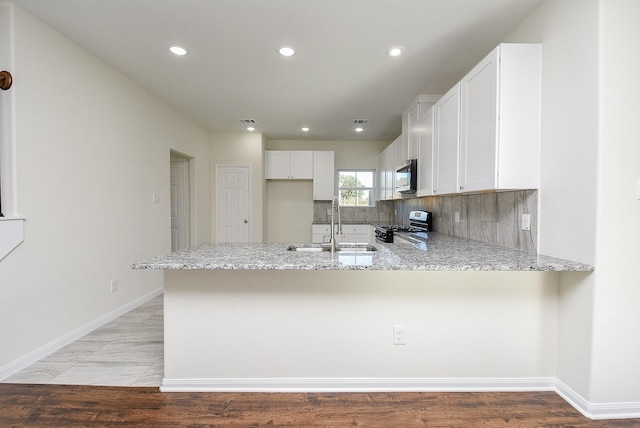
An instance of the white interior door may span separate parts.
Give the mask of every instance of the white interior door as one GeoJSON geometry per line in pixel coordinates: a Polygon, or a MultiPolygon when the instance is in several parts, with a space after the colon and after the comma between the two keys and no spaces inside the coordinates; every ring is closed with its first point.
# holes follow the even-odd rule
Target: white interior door
{"type": "Polygon", "coordinates": [[[249,166],[217,166],[216,171],[216,213],[217,217],[216,238],[216,242],[249,242],[250,238],[250,226],[249,222],[250,218],[249,207],[249,166]]]}
{"type": "Polygon", "coordinates": [[[190,247],[189,232],[189,185],[188,160],[185,158],[171,158],[170,165],[170,193],[171,215],[171,250],[174,251],[190,247]]]}

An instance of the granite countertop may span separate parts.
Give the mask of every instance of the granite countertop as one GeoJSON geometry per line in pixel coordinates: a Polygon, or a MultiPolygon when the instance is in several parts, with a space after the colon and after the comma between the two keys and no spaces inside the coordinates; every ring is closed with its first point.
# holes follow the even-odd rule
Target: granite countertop
{"type": "Polygon", "coordinates": [[[288,244],[262,243],[236,244],[238,243],[204,244],[133,264],[132,269],[187,270],[362,270],[451,271],[594,271],[594,266],[503,247],[476,241],[458,238],[430,231],[425,250],[410,244],[391,244],[375,243],[377,251],[364,253],[360,252],[296,252],[287,250],[288,244]]]}

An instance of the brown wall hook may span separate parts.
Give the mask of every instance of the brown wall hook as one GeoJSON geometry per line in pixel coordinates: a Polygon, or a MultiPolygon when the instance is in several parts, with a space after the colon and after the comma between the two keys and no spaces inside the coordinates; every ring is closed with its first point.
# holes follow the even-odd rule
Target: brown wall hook
{"type": "Polygon", "coordinates": [[[13,79],[11,74],[7,71],[0,71],[0,89],[4,90],[8,90],[12,85],[12,83],[13,79]]]}

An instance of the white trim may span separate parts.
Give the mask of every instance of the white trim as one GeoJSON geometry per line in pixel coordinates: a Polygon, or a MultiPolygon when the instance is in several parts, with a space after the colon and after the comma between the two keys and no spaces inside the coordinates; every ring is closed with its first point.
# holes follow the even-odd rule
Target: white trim
{"type": "Polygon", "coordinates": [[[164,378],[160,390],[164,392],[431,392],[449,391],[454,392],[507,391],[555,391],[555,378],[235,378],[213,379],[176,379],[164,378]]]}
{"type": "Polygon", "coordinates": [[[585,399],[561,381],[556,379],[556,385],[555,392],[559,395],[573,407],[586,417],[593,420],[614,419],[640,418],[640,402],[595,403],[591,403],[585,399]]]}
{"type": "Polygon", "coordinates": [[[24,241],[24,219],[16,218],[10,218],[2,217],[0,220],[0,261],[24,241]]]}
{"type": "Polygon", "coordinates": [[[556,393],[584,416],[592,420],[640,418],[640,402],[600,403],[590,403],[558,379],[551,377],[539,378],[242,378],[178,379],[164,378],[160,390],[164,392],[262,392],[277,393],[300,392],[310,393],[317,392],[507,392],[552,391],[556,393]]]}
{"type": "Polygon", "coordinates": [[[0,368],[0,381],[5,379],[45,357],[69,344],[83,336],[150,300],[162,294],[163,289],[160,287],[118,308],[113,311],[90,322],[44,345],[1,367],[0,368]]]}

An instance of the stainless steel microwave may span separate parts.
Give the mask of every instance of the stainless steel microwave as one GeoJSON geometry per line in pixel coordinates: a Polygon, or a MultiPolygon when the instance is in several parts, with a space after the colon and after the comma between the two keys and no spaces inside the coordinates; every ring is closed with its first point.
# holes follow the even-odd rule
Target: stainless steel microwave
{"type": "Polygon", "coordinates": [[[395,188],[397,192],[410,194],[412,193],[416,193],[417,187],[417,160],[413,159],[409,161],[409,163],[396,171],[395,178],[395,188]]]}

